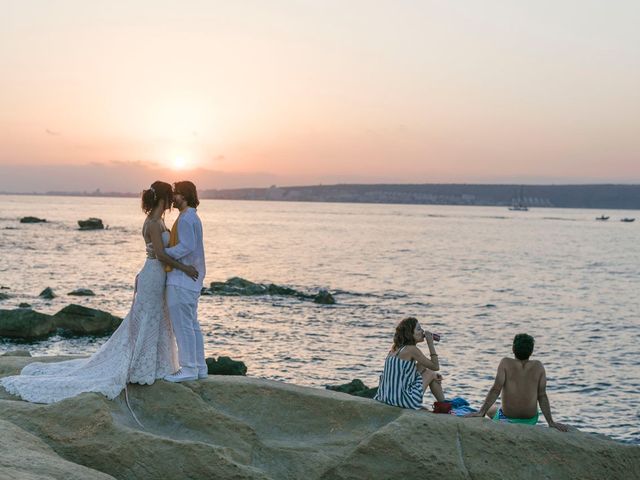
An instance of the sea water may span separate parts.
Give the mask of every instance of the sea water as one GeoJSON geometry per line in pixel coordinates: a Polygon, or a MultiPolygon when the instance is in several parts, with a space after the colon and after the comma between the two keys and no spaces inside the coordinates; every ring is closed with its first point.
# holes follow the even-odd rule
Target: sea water
{"type": "MultiPolygon", "coordinates": [[[[358,378],[375,387],[397,323],[406,316],[417,316],[423,326],[444,335],[437,347],[446,396],[462,396],[478,408],[490,388],[500,359],[510,355],[513,336],[524,331],[536,337],[534,358],[544,362],[554,419],[590,432],[599,432],[627,442],[640,443],[640,358],[637,345],[640,338],[640,223],[621,223],[620,217],[640,217],[640,212],[548,209],[514,212],[495,207],[304,203],[203,200],[198,210],[203,223],[207,269],[206,284],[238,276],[254,282],[273,283],[313,294],[323,287],[334,293],[336,305],[322,305],[294,298],[201,296],[199,311],[207,356],[227,355],[246,362],[249,375],[322,388],[358,378]],[[612,217],[606,222],[594,221],[601,213],[612,217]]],[[[0,308],[15,308],[24,301],[40,312],[54,313],[71,302],[125,316],[131,304],[134,278],[146,258],[140,229],[144,218],[138,199],[46,196],[5,196],[0,196],[0,284],[11,297],[0,303],[0,308]],[[109,229],[97,231],[78,231],[77,220],[99,216],[109,229]],[[71,297],[66,294],[79,287],[94,290],[95,297],[71,297]],[[44,224],[20,224],[19,218],[30,215],[48,219],[44,224]],[[49,302],[37,296],[47,286],[59,295],[49,302]]],[[[0,339],[0,351],[26,347],[34,355],[91,354],[107,338],[53,338],[24,345],[0,339]]],[[[178,214],[175,210],[165,216],[169,228],[178,214]]],[[[427,392],[424,404],[433,401],[427,392]]]]}

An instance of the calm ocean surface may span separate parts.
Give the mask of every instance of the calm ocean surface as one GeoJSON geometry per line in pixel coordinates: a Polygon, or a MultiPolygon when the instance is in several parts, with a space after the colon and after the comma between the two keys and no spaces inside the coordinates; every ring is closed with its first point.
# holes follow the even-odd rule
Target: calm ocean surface
{"type": "MultiPolygon", "coordinates": [[[[247,362],[250,375],[320,387],[358,379],[375,386],[397,322],[405,316],[416,315],[424,326],[444,335],[438,348],[446,396],[463,396],[477,408],[490,388],[499,359],[509,355],[513,334],[527,331],[537,339],[533,358],[541,359],[547,368],[549,394],[555,419],[587,431],[602,433],[627,442],[640,443],[640,241],[640,222],[627,224],[617,221],[623,216],[640,217],[640,212],[544,209],[513,213],[504,208],[429,206],[214,201],[205,199],[198,210],[204,225],[208,273],[205,284],[237,276],[256,282],[270,282],[312,292],[324,287],[335,293],[336,306],[324,306],[288,298],[266,297],[201,297],[199,313],[208,356],[227,355],[247,362]],[[612,216],[608,222],[594,221],[602,213],[612,216]]],[[[136,199],[18,196],[0,196],[0,283],[13,297],[0,303],[0,308],[13,308],[25,301],[37,310],[53,314],[68,303],[78,303],[124,316],[131,303],[134,277],[146,259],[140,229],[144,216],[136,199]],[[95,216],[111,227],[103,231],[78,231],[76,220],[95,216]],[[96,291],[96,297],[68,297],[66,293],[81,286],[96,291]],[[30,214],[48,219],[47,224],[19,224],[19,218],[30,214]],[[51,301],[40,300],[36,295],[49,286],[60,296],[51,301]]],[[[26,345],[33,355],[87,354],[97,349],[106,338],[54,339],[26,345]]],[[[17,347],[0,340],[0,353],[17,347]]],[[[169,227],[177,215],[175,211],[166,216],[169,227]]]]}

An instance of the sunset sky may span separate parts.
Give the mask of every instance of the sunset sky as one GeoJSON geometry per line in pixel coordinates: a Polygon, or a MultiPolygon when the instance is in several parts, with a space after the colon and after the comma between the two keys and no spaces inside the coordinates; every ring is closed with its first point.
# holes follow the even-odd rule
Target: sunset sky
{"type": "Polygon", "coordinates": [[[422,1],[300,0],[174,1],[0,0],[0,191],[92,190],[137,192],[154,180],[194,179],[200,188],[354,182],[603,183],[640,181],[640,1],[543,0],[422,1]]]}

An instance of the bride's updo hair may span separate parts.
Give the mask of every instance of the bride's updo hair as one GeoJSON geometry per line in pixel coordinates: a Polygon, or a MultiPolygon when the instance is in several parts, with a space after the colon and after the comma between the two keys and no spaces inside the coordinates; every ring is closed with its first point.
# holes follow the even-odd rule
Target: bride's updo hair
{"type": "Polygon", "coordinates": [[[173,202],[173,196],[171,184],[160,181],[155,181],[150,187],[142,192],[141,201],[142,210],[147,214],[155,208],[159,204],[160,200],[164,200],[165,209],[170,209],[173,202]]]}

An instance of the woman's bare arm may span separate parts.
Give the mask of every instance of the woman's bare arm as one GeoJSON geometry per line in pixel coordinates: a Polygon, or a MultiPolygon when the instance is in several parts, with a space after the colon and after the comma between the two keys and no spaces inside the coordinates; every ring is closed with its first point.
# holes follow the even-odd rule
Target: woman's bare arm
{"type": "Polygon", "coordinates": [[[431,358],[427,358],[417,346],[411,346],[407,347],[412,356],[412,360],[416,361],[419,366],[427,368],[433,371],[438,371],[440,367],[439,364],[438,357],[434,350],[433,354],[431,358]]]}

